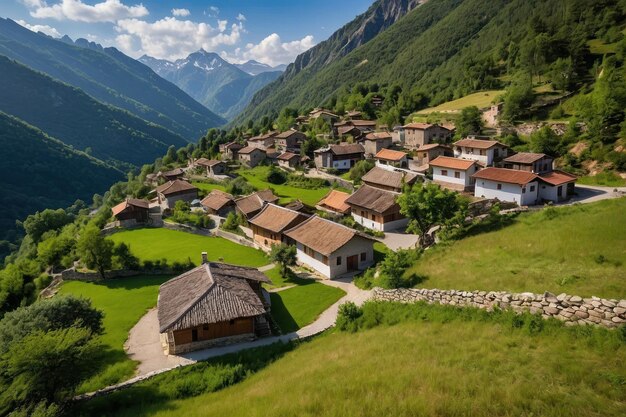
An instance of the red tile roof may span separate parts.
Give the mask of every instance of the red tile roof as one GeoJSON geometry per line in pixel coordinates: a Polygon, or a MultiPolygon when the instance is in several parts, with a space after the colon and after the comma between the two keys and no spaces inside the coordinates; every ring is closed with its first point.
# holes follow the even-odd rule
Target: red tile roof
{"type": "Polygon", "coordinates": [[[331,190],[317,205],[324,206],[330,209],[344,214],[350,212],[350,206],[345,202],[350,196],[350,194],[341,191],[335,190],[331,190]]]}
{"type": "Polygon", "coordinates": [[[498,182],[522,185],[525,185],[541,178],[537,175],[530,172],[510,169],[489,167],[474,174],[473,177],[477,179],[481,179],[498,182]]]}
{"type": "Polygon", "coordinates": [[[454,143],[455,146],[460,146],[469,148],[482,149],[488,149],[494,146],[498,145],[506,147],[508,146],[497,141],[489,140],[473,139],[467,138],[461,140],[454,143]]]}
{"type": "Polygon", "coordinates": [[[424,130],[433,127],[434,125],[426,123],[421,123],[413,122],[415,123],[410,123],[403,126],[403,128],[408,129],[417,129],[424,130]]]}
{"type": "Polygon", "coordinates": [[[443,156],[439,156],[429,163],[430,165],[440,167],[452,169],[466,170],[473,166],[476,162],[476,161],[443,156]]]}
{"type": "Polygon", "coordinates": [[[381,149],[375,156],[375,158],[380,159],[382,159],[390,161],[400,161],[406,157],[407,153],[400,151],[393,150],[389,149],[381,149]]]}
{"type": "Polygon", "coordinates": [[[556,186],[571,182],[576,181],[577,177],[573,175],[566,173],[562,171],[555,171],[540,175],[540,178],[544,181],[554,186],[556,186]]]}

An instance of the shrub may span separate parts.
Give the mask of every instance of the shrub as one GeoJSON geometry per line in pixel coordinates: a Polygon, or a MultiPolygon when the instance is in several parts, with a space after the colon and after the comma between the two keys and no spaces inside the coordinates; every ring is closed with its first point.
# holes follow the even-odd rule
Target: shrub
{"type": "Polygon", "coordinates": [[[266,178],[265,178],[267,182],[274,184],[283,184],[287,181],[288,177],[286,173],[280,169],[272,165],[268,171],[266,178]]]}
{"type": "Polygon", "coordinates": [[[241,223],[240,221],[240,217],[236,214],[234,212],[230,212],[227,216],[221,227],[225,230],[229,231],[233,231],[233,232],[238,230],[241,223]]]}
{"type": "Polygon", "coordinates": [[[339,330],[346,331],[355,332],[358,328],[356,321],[362,316],[363,312],[355,303],[351,302],[347,302],[340,305],[336,321],[336,325],[339,330]]]}

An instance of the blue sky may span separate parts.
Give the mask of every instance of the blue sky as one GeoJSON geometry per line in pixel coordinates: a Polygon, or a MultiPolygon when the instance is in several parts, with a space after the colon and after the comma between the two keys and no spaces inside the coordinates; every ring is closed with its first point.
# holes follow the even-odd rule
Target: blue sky
{"type": "Polygon", "coordinates": [[[180,58],[200,48],[219,53],[234,63],[253,59],[273,65],[291,62],[299,53],[324,40],[337,29],[367,9],[374,0],[318,0],[314,1],[284,0],[217,0],[213,1],[111,0],[0,0],[0,16],[8,17],[33,30],[39,30],[56,37],[66,34],[75,39],[81,37],[100,43],[105,46],[114,46],[135,58],[145,53],[158,58],[173,59],[180,58]]]}

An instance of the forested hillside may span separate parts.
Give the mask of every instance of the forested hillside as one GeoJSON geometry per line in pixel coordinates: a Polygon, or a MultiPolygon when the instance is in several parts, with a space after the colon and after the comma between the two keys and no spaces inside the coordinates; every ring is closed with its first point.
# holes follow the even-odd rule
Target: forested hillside
{"type": "Polygon", "coordinates": [[[150,68],[112,48],[81,47],[64,41],[56,40],[40,33],[35,33],[21,26],[9,19],[0,19],[0,55],[5,55],[54,78],[79,88],[99,101],[127,110],[139,117],[164,127],[182,136],[187,140],[195,140],[209,128],[223,124],[224,120],[194,100],[173,84],[158,76],[150,68]]]}
{"type": "Polygon", "coordinates": [[[572,72],[576,72],[579,80],[587,76],[591,58],[586,42],[615,29],[621,23],[623,6],[620,1],[562,0],[431,0],[409,13],[369,42],[355,49],[344,57],[320,68],[304,70],[286,81],[272,84],[260,92],[238,120],[258,119],[264,115],[276,114],[284,107],[304,108],[329,103],[359,82],[398,85],[405,90],[419,91],[425,98],[424,107],[460,97],[474,91],[507,86],[510,77],[516,70],[525,69],[534,73],[551,71],[550,65],[559,58],[571,60],[572,72]]]}
{"type": "Polygon", "coordinates": [[[0,144],[5,155],[0,160],[0,176],[3,193],[0,198],[0,239],[14,239],[16,218],[22,220],[28,215],[42,209],[67,207],[78,199],[90,202],[94,193],[104,193],[114,182],[125,178],[123,173],[84,153],[76,151],[20,120],[0,112],[0,144]]]}
{"type": "Polygon", "coordinates": [[[19,118],[78,150],[84,151],[111,164],[128,168],[129,164],[136,167],[151,161],[167,152],[168,145],[183,146],[187,143],[183,138],[162,127],[147,122],[126,111],[98,102],[80,90],[56,80],[0,55],[0,111],[19,118]]]}

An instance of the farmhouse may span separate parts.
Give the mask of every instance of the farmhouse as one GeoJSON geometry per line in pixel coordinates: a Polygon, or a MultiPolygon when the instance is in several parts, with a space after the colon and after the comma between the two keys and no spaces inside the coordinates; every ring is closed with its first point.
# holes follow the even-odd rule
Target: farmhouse
{"type": "Polygon", "coordinates": [[[418,166],[422,166],[430,164],[430,162],[440,156],[453,156],[452,149],[448,146],[440,144],[430,144],[424,145],[415,150],[415,154],[413,159],[416,161],[418,166]]]}
{"type": "Polygon", "coordinates": [[[560,171],[556,170],[546,173],[540,174],[541,182],[539,186],[539,198],[545,201],[560,202],[566,200],[574,193],[575,183],[577,178],[573,175],[560,171]]]}
{"type": "Polygon", "coordinates": [[[272,191],[268,189],[268,190],[259,191],[247,196],[235,200],[236,206],[236,210],[247,218],[252,218],[268,203],[275,203],[280,199],[274,195],[272,191]]]}
{"type": "Polygon", "coordinates": [[[316,207],[320,210],[340,215],[345,215],[350,213],[350,206],[346,202],[347,198],[349,198],[350,194],[341,191],[335,190],[331,190],[324,198],[317,203],[316,207]]]}
{"type": "Polygon", "coordinates": [[[339,116],[333,113],[329,110],[322,108],[314,108],[309,114],[309,120],[315,120],[321,118],[331,127],[335,121],[339,120],[339,116]]]}
{"type": "Polygon", "coordinates": [[[190,203],[197,198],[198,193],[198,189],[187,181],[178,180],[170,181],[161,185],[156,188],[157,200],[162,209],[163,210],[172,209],[177,201],[180,200],[190,203]]]}
{"type": "Polygon", "coordinates": [[[247,140],[248,147],[252,147],[261,149],[266,150],[274,146],[275,142],[275,137],[279,133],[275,131],[271,131],[265,134],[253,137],[247,140]]]}
{"type": "Polygon", "coordinates": [[[173,181],[177,179],[182,179],[185,173],[183,169],[181,168],[177,168],[172,170],[163,172],[159,172],[157,175],[158,178],[161,178],[167,181],[173,181]]]}
{"type": "Polygon", "coordinates": [[[143,223],[147,221],[149,217],[149,202],[145,200],[129,198],[112,208],[112,213],[116,220],[120,222],[120,224],[125,226],[137,223],[143,223]]]}
{"type": "Polygon", "coordinates": [[[348,122],[350,124],[356,128],[363,134],[374,131],[376,127],[376,123],[375,121],[365,120],[353,120],[348,122]]]}
{"type": "Polygon", "coordinates": [[[376,166],[369,171],[362,177],[362,181],[364,184],[384,190],[396,192],[402,192],[405,185],[413,185],[417,179],[417,174],[403,170],[395,170],[376,166]]]}
{"type": "Polygon", "coordinates": [[[340,138],[343,138],[347,136],[351,136],[355,139],[357,140],[361,138],[362,136],[362,132],[357,128],[351,124],[342,124],[341,126],[337,126],[336,128],[337,134],[340,138]]]}
{"type": "Polygon", "coordinates": [[[473,175],[476,182],[474,196],[516,203],[521,206],[537,204],[539,200],[539,189],[540,177],[533,173],[523,171],[500,168],[489,167],[478,172],[473,175]]]}
{"type": "Polygon", "coordinates": [[[229,143],[219,145],[219,150],[222,155],[222,158],[226,160],[238,160],[238,151],[244,147],[240,144],[235,142],[227,142],[229,143]]]}
{"type": "Polygon", "coordinates": [[[157,306],[158,310],[159,331],[161,335],[161,341],[166,354],[179,354],[191,351],[248,340],[271,334],[265,315],[269,310],[269,297],[260,284],[271,282],[264,274],[256,269],[220,263],[206,262],[205,258],[203,264],[168,281],[160,286],[157,306]]]}
{"type": "Polygon", "coordinates": [[[392,147],[392,137],[390,133],[386,132],[373,132],[366,135],[363,141],[363,145],[365,150],[365,154],[372,156],[377,154],[380,150],[392,147]]]}
{"type": "Polygon", "coordinates": [[[408,219],[400,213],[400,206],[395,202],[400,193],[387,191],[372,187],[368,185],[363,185],[345,201],[350,206],[352,215],[355,221],[365,227],[380,231],[387,231],[399,229],[405,227],[408,223],[408,219]]]}
{"type": "Polygon", "coordinates": [[[266,204],[263,208],[256,216],[248,220],[253,232],[253,240],[265,249],[271,249],[271,246],[280,244],[285,241],[283,233],[287,230],[305,221],[308,217],[302,213],[272,204],[266,204]]]}
{"type": "Polygon", "coordinates": [[[452,131],[436,124],[420,123],[410,123],[401,127],[400,134],[400,138],[405,147],[412,149],[416,149],[428,144],[435,142],[446,142],[451,136],[452,131]]]}
{"type": "Polygon", "coordinates": [[[454,190],[462,191],[470,189],[474,183],[472,175],[480,169],[476,161],[472,160],[461,159],[444,156],[438,156],[435,160],[431,161],[429,165],[432,169],[433,181],[438,184],[446,188],[454,190]]]}
{"type": "Polygon", "coordinates": [[[225,217],[231,212],[235,211],[235,203],[234,199],[232,195],[222,191],[218,190],[212,190],[201,202],[202,207],[204,207],[208,214],[211,214],[223,217],[225,217]]]}
{"type": "Polygon", "coordinates": [[[483,166],[492,166],[496,163],[507,157],[509,153],[509,147],[506,145],[494,140],[486,140],[471,138],[466,138],[454,143],[454,156],[458,158],[474,160],[478,162],[483,166]]]}
{"type": "Polygon", "coordinates": [[[362,145],[358,144],[343,144],[339,145],[329,145],[329,146],[315,151],[315,164],[318,169],[325,168],[332,168],[342,170],[347,170],[354,166],[359,161],[363,159],[365,151],[362,145]]]}
{"type": "Polygon", "coordinates": [[[289,152],[298,153],[300,149],[301,144],[306,140],[306,135],[298,130],[292,129],[281,133],[275,136],[275,140],[274,145],[277,151],[284,152],[289,152]]]}
{"type": "Polygon", "coordinates": [[[504,168],[519,170],[541,174],[552,172],[554,158],[542,153],[534,153],[522,152],[505,158],[503,161],[504,168]]]}
{"type": "Polygon", "coordinates": [[[391,167],[398,168],[408,168],[408,157],[407,153],[395,150],[387,149],[382,149],[376,153],[375,158],[377,166],[391,167]]]}
{"type": "Polygon", "coordinates": [[[266,151],[257,147],[248,146],[239,150],[238,155],[239,161],[248,166],[252,168],[258,165],[262,161],[267,158],[266,151]]]}
{"type": "Polygon", "coordinates": [[[290,152],[284,152],[277,157],[277,162],[279,166],[286,168],[293,168],[297,167],[300,163],[300,155],[290,152]]]}
{"type": "Polygon", "coordinates": [[[223,161],[217,160],[210,160],[206,158],[199,158],[195,163],[196,166],[202,167],[205,171],[207,176],[210,177],[218,175],[223,175],[226,171],[226,165],[223,161]]]}
{"type": "Polygon", "coordinates": [[[373,264],[374,260],[373,247],[374,239],[353,229],[313,215],[307,220],[285,232],[286,236],[295,242],[297,250],[297,258],[299,262],[314,269],[326,277],[332,279],[347,273],[365,269],[373,264]]]}

